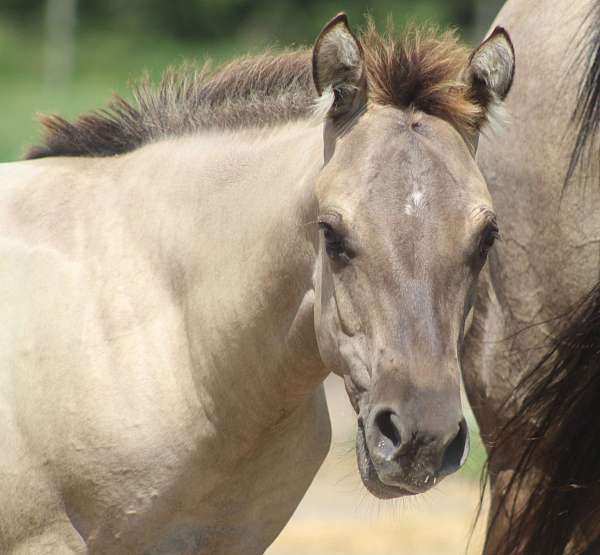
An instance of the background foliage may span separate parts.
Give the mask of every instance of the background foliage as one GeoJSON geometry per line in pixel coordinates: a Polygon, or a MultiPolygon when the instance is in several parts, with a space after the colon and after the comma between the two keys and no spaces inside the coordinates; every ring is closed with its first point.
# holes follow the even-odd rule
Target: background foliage
{"type": "MultiPolygon", "coordinates": [[[[347,0],[343,3],[331,0],[129,0],[81,0],[78,6],[79,21],[82,31],[101,28],[132,34],[160,34],[183,40],[220,40],[238,37],[261,40],[270,36],[286,43],[310,40],[327,19],[343,9],[355,20],[368,11],[377,19],[382,19],[391,13],[400,20],[408,18],[432,19],[445,23],[453,23],[462,27],[468,27],[474,24],[475,13],[473,0],[395,0],[380,0],[376,2],[367,2],[363,0],[347,0]]],[[[41,23],[44,16],[45,0],[4,0],[0,5],[0,17],[24,24],[33,25],[41,23]]]]}

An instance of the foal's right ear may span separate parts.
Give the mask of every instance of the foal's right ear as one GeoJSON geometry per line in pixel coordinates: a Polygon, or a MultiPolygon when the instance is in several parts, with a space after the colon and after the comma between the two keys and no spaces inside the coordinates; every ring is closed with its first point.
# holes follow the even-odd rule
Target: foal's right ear
{"type": "Polygon", "coordinates": [[[340,13],[331,20],[320,33],[313,48],[312,59],[312,67],[314,84],[319,96],[328,91],[333,92],[333,102],[329,110],[329,115],[336,117],[349,112],[354,107],[359,96],[364,97],[366,81],[364,66],[363,50],[360,43],[351,30],[345,13],[340,13]]]}
{"type": "Polygon", "coordinates": [[[470,94],[487,113],[497,104],[504,100],[512,85],[515,69],[515,54],[512,42],[507,32],[501,27],[496,27],[489,37],[471,54],[465,73],[465,81],[470,90],[470,94]]]}

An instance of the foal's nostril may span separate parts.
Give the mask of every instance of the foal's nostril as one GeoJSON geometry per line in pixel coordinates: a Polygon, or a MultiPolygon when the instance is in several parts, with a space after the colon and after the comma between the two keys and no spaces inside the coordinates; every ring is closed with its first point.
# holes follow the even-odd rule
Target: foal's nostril
{"type": "Polygon", "coordinates": [[[440,470],[439,471],[439,476],[445,476],[454,472],[462,466],[466,460],[469,450],[469,440],[468,427],[464,418],[460,422],[458,432],[445,449],[440,470]]]}
{"type": "Polygon", "coordinates": [[[390,410],[383,410],[375,417],[375,424],[383,436],[390,440],[390,441],[395,448],[401,447],[402,439],[399,427],[398,417],[390,410]]]}

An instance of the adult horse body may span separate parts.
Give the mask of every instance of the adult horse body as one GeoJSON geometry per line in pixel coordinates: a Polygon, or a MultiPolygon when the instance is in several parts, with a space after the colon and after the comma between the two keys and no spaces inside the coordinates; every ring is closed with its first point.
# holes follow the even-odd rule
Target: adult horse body
{"type": "Polygon", "coordinates": [[[600,502],[595,483],[600,477],[597,452],[598,415],[598,349],[597,324],[592,316],[598,295],[597,291],[570,324],[565,319],[598,281],[600,222],[600,178],[598,126],[600,122],[600,4],[597,0],[551,1],[508,0],[494,23],[510,30],[520,67],[505,106],[511,122],[493,136],[481,138],[477,158],[489,187],[503,232],[503,242],[495,249],[480,284],[471,331],[465,342],[464,378],[469,397],[491,455],[489,466],[493,499],[486,553],[513,555],[524,553],[562,554],[565,550],[580,553],[599,535],[596,526],[600,502]],[[511,421],[498,438],[498,432],[511,421]]]}
{"type": "Polygon", "coordinates": [[[35,160],[4,165],[0,171],[0,310],[4,324],[0,337],[0,476],[0,552],[5,553],[261,553],[271,543],[296,507],[329,447],[329,422],[321,382],[330,369],[343,376],[358,417],[357,462],[365,485],[380,498],[423,492],[463,463],[469,447],[459,397],[458,351],[477,278],[497,231],[486,187],[471,154],[489,109],[506,95],[512,81],[513,61],[509,38],[500,29],[469,58],[453,37],[412,32],[399,41],[383,38],[371,27],[357,40],[341,14],[326,26],[314,47],[312,69],[306,52],[241,61],[211,77],[167,78],[158,94],[141,93],[139,110],[119,100],[110,113],[90,115],[73,124],[50,117],[46,144],[30,153],[35,160]],[[311,109],[318,94],[325,109],[317,120],[311,109]]]}

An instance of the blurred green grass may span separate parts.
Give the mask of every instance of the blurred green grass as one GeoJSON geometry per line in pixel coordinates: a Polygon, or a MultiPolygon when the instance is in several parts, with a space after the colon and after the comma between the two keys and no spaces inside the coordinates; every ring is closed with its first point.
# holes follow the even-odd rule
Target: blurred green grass
{"type": "Polygon", "coordinates": [[[206,44],[177,41],[164,36],[130,36],[105,31],[87,32],[78,37],[74,73],[70,80],[58,86],[47,83],[44,78],[45,46],[43,35],[39,29],[14,26],[0,19],[0,102],[2,118],[0,125],[0,162],[15,160],[22,156],[27,146],[39,141],[40,129],[36,115],[42,113],[56,113],[71,119],[84,112],[105,106],[114,92],[129,97],[129,83],[138,79],[146,72],[156,81],[166,66],[190,60],[201,62],[208,60],[218,64],[246,52],[258,52],[268,45],[257,41],[250,43],[243,39],[206,44]]]}

